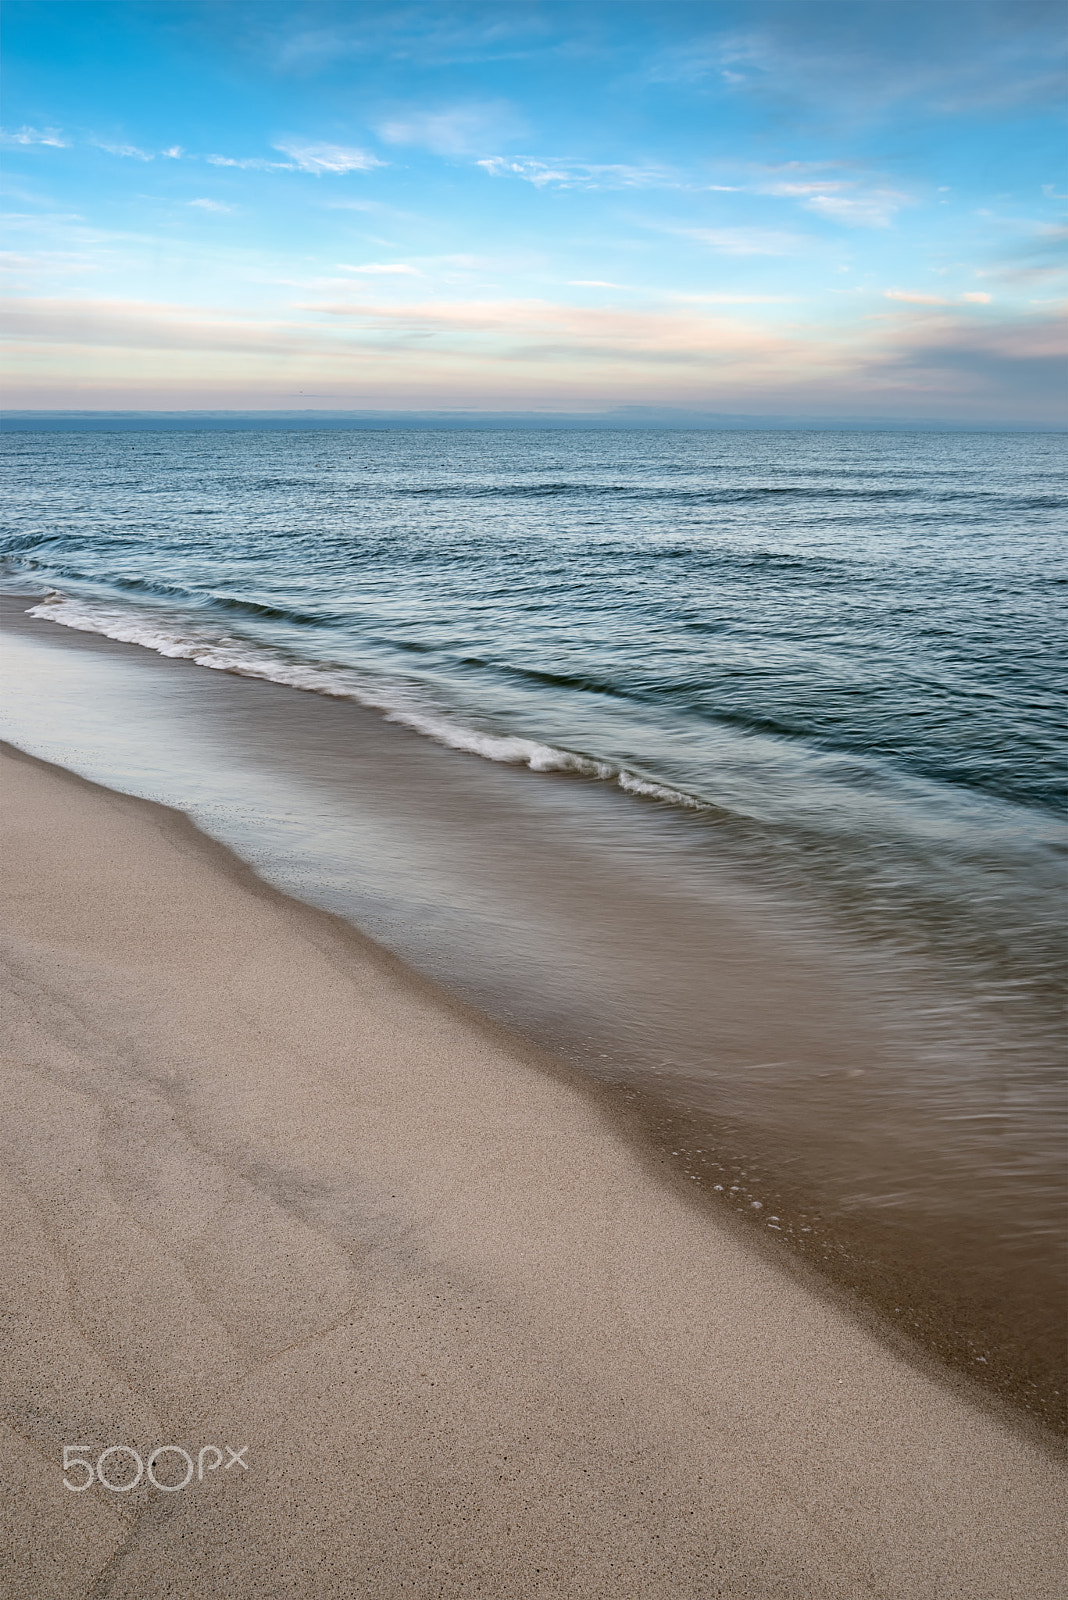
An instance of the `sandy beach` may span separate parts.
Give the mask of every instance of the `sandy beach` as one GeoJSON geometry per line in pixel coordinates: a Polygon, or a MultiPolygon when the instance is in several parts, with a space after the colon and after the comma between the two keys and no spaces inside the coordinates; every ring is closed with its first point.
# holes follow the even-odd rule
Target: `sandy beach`
{"type": "MultiPolygon", "coordinates": [[[[1051,1447],[887,1345],[846,1309],[689,1203],[678,1176],[635,1148],[606,1097],[426,983],[341,922],[276,893],[179,814],[95,786],[6,748],[2,756],[7,928],[2,1179],[5,1193],[3,1386],[4,1592],[16,1597],[435,1596],[789,1600],[1051,1600],[1065,1593],[1064,1471],[1051,1447]],[[181,1491],[64,1487],[63,1445],[94,1461],[112,1445],[150,1454],[171,1443],[213,1465],[181,1491]]],[[[164,1483],[183,1460],[173,1453],[156,1468],[164,1483]]],[[[110,1457],[115,1483],[133,1458],[110,1457]]]]}

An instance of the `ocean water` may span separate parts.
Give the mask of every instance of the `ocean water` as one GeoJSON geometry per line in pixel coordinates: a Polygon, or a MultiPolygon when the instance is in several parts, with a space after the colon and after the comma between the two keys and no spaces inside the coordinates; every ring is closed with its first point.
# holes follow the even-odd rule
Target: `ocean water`
{"type": "Polygon", "coordinates": [[[636,1099],[651,1133],[713,1205],[734,1206],[951,1359],[1049,1417],[1060,1407],[1056,1324],[1061,1191],[1059,1058],[1065,788],[1059,637],[1068,477],[1058,436],[666,432],[9,433],[2,442],[7,491],[1,543],[25,677],[51,705],[8,717],[7,737],[119,785],[182,805],[277,880],[344,913],[444,982],[636,1099]]]}

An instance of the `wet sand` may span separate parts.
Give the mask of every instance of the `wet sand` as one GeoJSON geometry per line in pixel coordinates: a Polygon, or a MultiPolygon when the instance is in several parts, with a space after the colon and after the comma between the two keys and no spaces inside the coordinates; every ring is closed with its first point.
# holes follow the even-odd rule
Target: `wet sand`
{"type": "Polygon", "coordinates": [[[1049,1600],[1065,1591],[1063,1467],[1046,1446],[888,1348],[872,1331],[689,1201],[672,1170],[638,1154],[603,1095],[422,980],[338,920],[275,893],[182,817],[7,750],[3,755],[7,922],[3,1144],[6,1415],[1,1447],[8,1592],[22,1596],[367,1596],[746,1597],[1049,1600]],[[92,1459],[109,1445],[247,1448],[246,1469],[220,1467],[180,1492],[63,1488],[61,1447],[78,1442],[92,1459]]]}
{"type": "Polygon", "coordinates": [[[687,1191],[758,1236],[787,1240],[795,1257],[869,1306],[902,1336],[1057,1430],[1065,1425],[1063,1006],[1058,995],[1061,858],[1025,851],[992,874],[962,875],[958,898],[911,919],[888,917],[879,877],[855,861],[855,889],[833,908],[814,904],[810,881],[770,859],[766,831],[744,842],[734,824],[641,800],[603,784],[486,761],[443,747],[356,704],[196,665],[25,615],[26,597],[0,597],[4,738],[98,783],[176,808],[286,894],[339,915],[433,982],[628,1102],[648,1146],[674,1166],[687,1191]],[[991,883],[1013,904],[993,947],[972,937],[992,920],[991,883]]]}

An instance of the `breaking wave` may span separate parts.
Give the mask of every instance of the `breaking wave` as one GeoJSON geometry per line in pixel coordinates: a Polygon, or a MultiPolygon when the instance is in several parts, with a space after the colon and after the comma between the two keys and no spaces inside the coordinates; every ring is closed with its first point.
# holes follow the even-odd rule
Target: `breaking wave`
{"type": "Polygon", "coordinates": [[[76,630],[143,647],[162,656],[188,660],[205,668],[268,681],[326,696],[353,701],[448,748],[541,773],[560,772],[613,783],[625,792],[691,809],[715,809],[696,796],[658,782],[644,774],[604,760],[522,736],[498,734],[465,723],[434,706],[416,686],[355,671],[351,668],[298,661],[281,651],[174,618],[149,616],[52,591],[27,614],[76,630]]]}

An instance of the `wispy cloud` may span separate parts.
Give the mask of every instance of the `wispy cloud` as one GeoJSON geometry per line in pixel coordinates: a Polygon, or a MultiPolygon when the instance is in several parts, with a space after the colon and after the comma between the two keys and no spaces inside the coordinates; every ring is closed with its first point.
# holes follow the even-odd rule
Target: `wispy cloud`
{"type": "Polygon", "coordinates": [[[443,156],[480,156],[511,139],[522,136],[527,126],[512,106],[502,100],[482,103],[467,103],[433,111],[419,110],[398,115],[379,124],[376,131],[385,142],[396,145],[420,147],[443,156]]]}
{"type": "Polygon", "coordinates": [[[16,252],[0,252],[0,275],[13,280],[11,289],[34,286],[38,289],[47,278],[79,276],[100,270],[99,264],[82,254],[72,251],[39,251],[34,253],[20,254],[16,252]]]}
{"type": "Polygon", "coordinates": [[[820,196],[839,192],[854,185],[846,181],[812,181],[791,180],[762,183],[756,186],[756,192],[770,196],[806,200],[820,196]]]}
{"type": "Polygon", "coordinates": [[[521,60],[528,56],[532,44],[556,41],[549,21],[535,12],[517,7],[487,13],[480,7],[466,17],[450,6],[417,5],[408,7],[379,7],[362,12],[356,25],[305,27],[294,33],[282,33],[274,46],[272,66],[303,74],[342,60],[358,60],[373,56],[438,68],[521,60]]]}
{"type": "Polygon", "coordinates": [[[127,143],[113,143],[95,138],[92,143],[107,153],[117,157],[133,159],[148,162],[155,159],[155,153],[127,143]]]}
{"type": "Polygon", "coordinates": [[[69,142],[62,137],[58,129],[49,128],[41,129],[29,126],[24,126],[17,130],[0,130],[0,146],[10,147],[41,145],[59,148],[67,148],[69,142]]]}
{"type": "Polygon", "coordinates": [[[816,214],[850,227],[887,228],[902,206],[912,203],[907,195],[891,190],[876,190],[865,194],[852,196],[822,191],[802,200],[804,208],[816,214]]]}
{"type": "Polygon", "coordinates": [[[711,408],[915,413],[917,406],[959,416],[1056,415],[1064,360],[1052,318],[962,318],[952,311],[906,306],[852,330],[786,327],[776,331],[756,321],[689,310],[613,310],[536,300],[441,302],[400,305],[373,300],[294,307],[283,317],[185,306],[84,298],[14,300],[5,309],[12,338],[10,370],[24,404],[59,402],[64,383],[101,404],[137,403],[138,395],[187,395],[191,404],[212,404],[214,395],[243,393],[248,404],[264,404],[277,387],[277,358],[286,359],[286,391],[306,385],[321,397],[353,391],[353,352],[359,352],[358,382],[366,403],[469,405],[497,394],[569,408],[582,397],[604,403],[702,404],[711,408]]]}
{"type": "Polygon", "coordinates": [[[407,263],[393,262],[395,263],[367,263],[360,265],[350,265],[343,263],[338,263],[338,270],[359,275],[402,276],[411,276],[418,277],[423,276],[419,269],[407,263]]]}
{"type": "Polygon", "coordinates": [[[872,7],[820,8],[796,3],[774,8],[749,28],[703,35],[658,51],[644,71],[647,82],[686,84],[788,104],[817,105],[824,117],[872,120],[912,103],[943,116],[1005,111],[1063,99],[1064,30],[1058,9],[1052,5],[974,5],[966,27],[959,6],[925,4],[922,0],[897,0],[892,29],[881,27],[872,7]]]}
{"type": "Polygon", "coordinates": [[[622,189],[678,186],[678,179],[667,169],[661,166],[618,163],[598,164],[563,158],[536,159],[532,158],[514,159],[496,156],[479,160],[476,164],[493,177],[517,177],[540,188],[552,185],[564,188],[601,189],[622,189]]]}
{"type": "Polygon", "coordinates": [[[345,174],[358,171],[369,171],[381,167],[385,164],[373,155],[361,149],[329,143],[291,139],[276,141],[274,148],[287,155],[298,170],[316,174],[345,174]]]}
{"type": "Polygon", "coordinates": [[[279,162],[261,158],[237,158],[216,154],[209,154],[205,159],[210,164],[217,166],[245,170],[276,171],[285,170],[290,171],[297,170],[294,162],[279,162]]]}
{"type": "Polygon", "coordinates": [[[373,170],[386,164],[375,156],[359,148],[297,139],[277,141],[272,148],[291,158],[283,162],[259,157],[236,158],[219,154],[210,154],[205,158],[209,164],[243,170],[270,171],[300,171],[315,174],[329,174],[342,175],[352,172],[373,170]]]}
{"type": "Polygon", "coordinates": [[[666,230],[681,236],[692,238],[708,246],[719,254],[735,256],[759,255],[780,256],[793,254],[804,245],[805,239],[794,234],[755,227],[729,227],[725,228],[675,228],[666,230]]]}
{"type": "Polygon", "coordinates": [[[581,355],[616,360],[662,361],[671,366],[709,361],[710,356],[721,364],[754,359],[786,348],[780,335],[733,318],[715,317],[699,311],[609,309],[531,299],[519,300],[438,301],[388,306],[379,302],[328,303],[300,308],[361,329],[434,336],[469,347],[495,350],[498,356],[536,361],[581,355]]]}
{"type": "Polygon", "coordinates": [[[918,292],[891,289],[885,291],[885,298],[919,305],[946,306],[957,304],[990,304],[993,297],[988,293],[979,291],[965,292],[954,299],[918,292]]]}
{"type": "Polygon", "coordinates": [[[192,207],[198,208],[208,212],[223,214],[232,214],[236,208],[210,198],[197,198],[186,202],[192,207]]]}
{"type": "Polygon", "coordinates": [[[666,297],[673,303],[688,304],[737,305],[791,304],[797,298],[793,296],[749,294],[703,294],[671,293],[666,297]]]}

